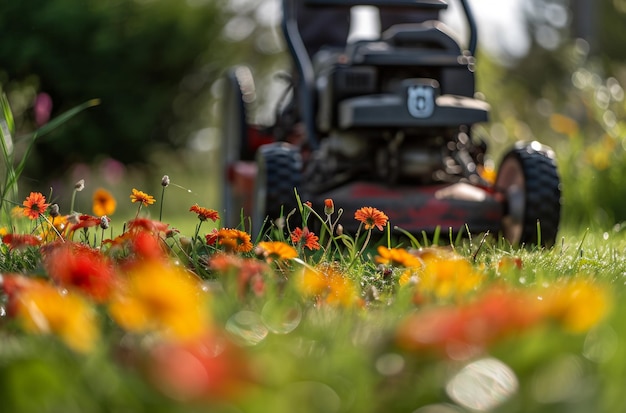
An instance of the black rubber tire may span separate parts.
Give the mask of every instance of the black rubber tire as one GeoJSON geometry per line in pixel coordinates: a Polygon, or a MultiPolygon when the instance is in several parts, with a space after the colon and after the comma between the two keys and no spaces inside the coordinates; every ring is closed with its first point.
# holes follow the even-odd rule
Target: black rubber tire
{"type": "Polygon", "coordinates": [[[502,224],[504,238],[513,245],[539,245],[543,247],[551,247],[556,241],[561,215],[561,183],[556,164],[554,153],[552,149],[537,142],[526,143],[520,142],[504,156],[498,171],[494,188],[505,195],[505,212],[502,224]]]}
{"type": "Polygon", "coordinates": [[[243,202],[236,197],[228,180],[228,169],[234,163],[241,160],[253,160],[254,158],[249,149],[247,132],[247,105],[246,100],[252,99],[254,94],[254,84],[250,70],[244,66],[239,66],[228,69],[224,77],[224,83],[222,92],[221,113],[222,122],[220,146],[220,177],[222,208],[222,226],[235,228],[240,224],[243,202]]]}
{"type": "Polygon", "coordinates": [[[286,217],[297,205],[295,191],[301,186],[303,165],[301,154],[298,148],[290,143],[282,142],[276,142],[264,145],[258,149],[256,158],[257,164],[257,175],[254,198],[254,213],[252,219],[253,232],[255,236],[263,230],[264,223],[273,221],[281,217],[286,217]]]}

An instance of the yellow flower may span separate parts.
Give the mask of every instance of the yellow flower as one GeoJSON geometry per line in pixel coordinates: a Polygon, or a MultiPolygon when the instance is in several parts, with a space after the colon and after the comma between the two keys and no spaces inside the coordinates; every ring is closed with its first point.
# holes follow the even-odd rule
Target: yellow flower
{"type": "Polygon", "coordinates": [[[422,261],[416,256],[410,253],[406,250],[402,248],[387,248],[383,246],[378,246],[378,254],[375,258],[375,262],[379,264],[388,265],[396,267],[406,267],[404,268],[420,267],[423,265],[422,261]]]}
{"type": "Polygon", "coordinates": [[[17,205],[13,207],[10,212],[12,218],[18,218],[24,216],[24,208],[21,206],[17,205]]]}
{"type": "Polygon", "coordinates": [[[117,203],[115,199],[110,192],[102,188],[98,188],[94,193],[93,198],[93,207],[92,207],[94,215],[98,217],[105,216],[110,216],[115,212],[117,203]]]}
{"type": "Polygon", "coordinates": [[[579,129],[578,123],[573,119],[567,116],[560,114],[554,114],[550,115],[550,125],[553,130],[559,133],[567,135],[571,137],[577,133],[579,129]]]}
{"type": "Polygon", "coordinates": [[[53,285],[42,283],[34,283],[19,294],[16,305],[18,318],[26,331],[41,334],[53,334],[59,336],[70,348],[80,352],[86,352],[92,349],[100,336],[96,321],[96,312],[81,297],[71,292],[60,293],[53,285]]]}
{"type": "Polygon", "coordinates": [[[418,291],[423,294],[431,294],[438,298],[448,299],[461,297],[474,290],[481,284],[484,279],[484,275],[476,270],[464,257],[451,252],[435,250],[420,255],[425,265],[419,273],[419,281],[417,285],[418,291]]]}
{"type": "Polygon", "coordinates": [[[130,196],[132,204],[133,203],[140,202],[143,206],[147,206],[152,204],[156,202],[155,201],[154,197],[145,193],[134,188],[133,188],[130,196]]]}
{"type": "Polygon", "coordinates": [[[206,304],[207,297],[201,288],[199,281],[190,274],[177,267],[169,266],[161,262],[154,262],[148,261],[140,264],[129,271],[127,282],[113,298],[109,308],[109,312],[113,318],[120,326],[129,331],[141,333],[146,332],[157,332],[168,338],[184,340],[197,337],[207,330],[208,320],[206,304]]]}
{"type": "Polygon", "coordinates": [[[269,242],[260,242],[258,245],[259,255],[262,255],[269,262],[284,260],[288,260],[297,257],[297,251],[291,246],[283,242],[275,241],[269,242]]]}
{"type": "Polygon", "coordinates": [[[298,287],[305,296],[315,298],[319,304],[325,303],[330,305],[348,307],[360,303],[360,299],[357,287],[354,282],[335,267],[331,265],[321,265],[316,268],[305,268],[298,279],[298,287]]]}
{"type": "Polygon", "coordinates": [[[560,284],[555,284],[550,286],[548,293],[543,295],[543,301],[547,307],[547,315],[552,317],[561,323],[566,330],[575,333],[579,333],[587,331],[606,317],[610,310],[611,306],[611,297],[609,291],[605,288],[586,279],[577,279],[572,281],[560,284]]]}
{"type": "Polygon", "coordinates": [[[410,283],[413,278],[417,275],[419,269],[424,265],[421,259],[402,248],[387,248],[383,246],[378,246],[378,254],[375,258],[376,263],[398,268],[404,268],[398,280],[400,286],[404,286],[410,283]]]}

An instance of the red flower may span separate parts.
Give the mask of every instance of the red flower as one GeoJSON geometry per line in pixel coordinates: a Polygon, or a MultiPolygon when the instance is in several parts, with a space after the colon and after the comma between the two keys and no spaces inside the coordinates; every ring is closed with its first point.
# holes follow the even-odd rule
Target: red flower
{"type": "Polygon", "coordinates": [[[22,211],[24,215],[32,220],[37,219],[40,215],[44,213],[50,204],[46,203],[46,198],[41,193],[37,192],[31,192],[29,196],[24,200],[23,205],[24,207],[22,211]]]}
{"type": "Polygon", "coordinates": [[[234,400],[251,384],[252,376],[247,363],[245,355],[241,350],[225,338],[211,334],[206,334],[203,338],[182,344],[161,344],[152,349],[148,366],[149,377],[156,387],[166,395],[180,401],[189,402],[207,400],[234,400]]]}
{"type": "Polygon", "coordinates": [[[10,249],[20,249],[29,246],[36,246],[41,244],[41,239],[35,236],[28,234],[7,234],[2,237],[2,242],[9,245],[10,249]]]}
{"type": "Polygon", "coordinates": [[[52,246],[43,250],[43,265],[50,277],[58,284],[66,288],[76,288],[98,302],[106,301],[112,292],[116,278],[114,268],[111,262],[97,250],[82,244],[71,243],[53,244],[52,246]]]}
{"type": "Polygon", "coordinates": [[[144,218],[137,218],[128,222],[128,226],[129,230],[134,231],[140,231],[142,230],[154,233],[167,233],[169,225],[160,221],[157,221],[144,218]]]}
{"type": "Polygon", "coordinates": [[[239,297],[243,298],[248,291],[252,291],[256,296],[261,296],[265,290],[265,283],[262,275],[268,270],[268,266],[263,262],[253,259],[240,258],[239,256],[225,253],[219,253],[212,256],[209,264],[211,269],[225,276],[234,275],[238,276],[238,288],[237,290],[239,297]]]}
{"type": "Polygon", "coordinates": [[[495,289],[485,293],[475,302],[462,306],[437,307],[429,310],[425,310],[407,317],[398,329],[397,340],[401,347],[414,351],[431,350],[442,353],[447,356],[458,357],[472,357],[476,351],[482,351],[487,347],[497,341],[528,330],[541,321],[541,314],[536,300],[531,294],[495,289]],[[458,353],[450,354],[451,349],[458,353]]]}
{"type": "Polygon", "coordinates": [[[164,248],[164,244],[160,242],[160,238],[158,236],[145,231],[142,231],[131,234],[130,241],[133,250],[136,256],[146,259],[162,259],[167,257],[167,252],[164,248]]]}
{"type": "Polygon", "coordinates": [[[217,229],[213,229],[211,232],[205,235],[205,238],[207,245],[214,246],[215,246],[218,240],[218,237],[219,233],[217,229]]]}
{"type": "Polygon", "coordinates": [[[291,239],[294,244],[300,243],[311,250],[319,250],[320,248],[319,239],[314,233],[309,231],[306,226],[303,230],[297,226],[291,234],[291,239]]]}
{"type": "MultiPolygon", "coordinates": [[[[99,217],[83,214],[78,217],[79,223],[72,225],[70,232],[74,232],[79,229],[84,228],[96,227],[101,225],[102,219],[103,218],[99,217]]],[[[109,223],[111,218],[106,217],[105,218],[109,223]]]]}
{"type": "Polygon", "coordinates": [[[371,228],[376,227],[382,232],[383,228],[387,223],[388,219],[387,215],[375,208],[371,207],[363,207],[355,212],[355,219],[361,222],[366,230],[373,229],[371,228]]]}

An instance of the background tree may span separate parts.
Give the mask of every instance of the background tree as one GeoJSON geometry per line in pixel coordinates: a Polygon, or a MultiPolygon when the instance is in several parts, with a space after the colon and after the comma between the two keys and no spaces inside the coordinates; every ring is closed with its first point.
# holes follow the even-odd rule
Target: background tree
{"type": "Polygon", "coordinates": [[[0,2],[0,51],[0,84],[8,94],[22,131],[34,128],[33,102],[38,94],[43,93],[51,98],[52,116],[89,99],[100,98],[103,104],[76,118],[49,137],[38,142],[26,173],[32,177],[52,176],[66,172],[69,166],[78,162],[92,162],[103,156],[109,156],[127,164],[145,162],[150,153],[161,148],[176,149],[184,147],[195,133],[213,122],[211,109],[211,87],[220,78],[225,66],[248,59],[258,66],[279,48],[268,34],[271,30],[255,17],[259,1],[229,2],[225,0],[202,1],[134,0],[97,1],[89,0],[33,0],[26,2],[0,2]]]}

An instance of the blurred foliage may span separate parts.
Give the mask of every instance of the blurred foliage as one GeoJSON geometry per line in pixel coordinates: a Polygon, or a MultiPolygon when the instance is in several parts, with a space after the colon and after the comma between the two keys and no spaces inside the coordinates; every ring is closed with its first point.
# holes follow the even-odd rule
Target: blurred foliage
{"type": "Polygon", "coordinates": [[[246,7],[230,5],[225,1],[118,0],[107,2],[76,0],[35,0],[26,2],[0,2],[0,37],[12,40],[0,42],[0,84],[7,93],[16,117],[18,131],[25,132],[35,129],[36,117],[34,103],[37,97],[49,95],[52,105],[52,116],[91,98],[101,98],[102,105],[68,124],[47,139],[37,143],[26,174],[39,179],[62,174],[76,162],[92,162],[100,156],[109,156],[126,164],[145,162],[152,151],[182,147],[211,123],[211,87],[220,76],[224,67],[247,56],[259,63],[279,46],[259,46],[260,32],[268,30],[246,16],[255,12],[255,1],[246,7]],[[240,43],[241,38],[256,35],[257,43],[240,43]]]}
{"type": "Polygon", "coordinates": [[[626,21],[626,8],[618,1],[602,1],[591,4],[594,15],[576,15],[584,10],[585,1],[535,0],[525,4],[527,25],[531,46],[527,56],[500,66],[486,57],[480,61],[478,72],[479,88],[492,105],[492,121],[484,132],[489,136],[495,150],[494,160],[497,164],[499,151],[515,140],[538,140],[553,147],[556,151],[563,187],[563,224],[575,228],[594,226],[607,228],[626,220],[626,211],[623,206],[626,189],[622,183],[626,170],[626,122],[626,106],[623,86],[626,81],[626,67],[623,63],[623,49],[615,33],[620,31],[626,21]],[[587,39],[579,38],[574,23],[582,19],[590,20],[592,31],[586,34],[587,39]]]}

